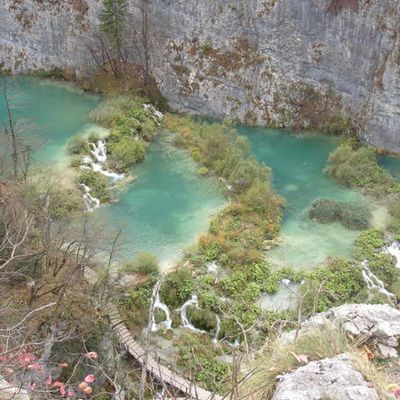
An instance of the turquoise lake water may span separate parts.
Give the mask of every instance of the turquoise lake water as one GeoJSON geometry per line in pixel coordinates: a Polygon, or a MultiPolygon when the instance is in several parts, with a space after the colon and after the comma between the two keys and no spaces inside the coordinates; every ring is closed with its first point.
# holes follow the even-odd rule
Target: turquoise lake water
{"type": "MultiPolygon", "coordinates": [[[[191,159],[182,152],[176,152],[170,157],[162,151],[160,142],[153,145],[146,161],[135,170],[136,181],[126,187],[120,195],[120,202],[102,207],[95,212],[104,220],[105,229],[115,230],[121,227],[124,234],[122,251],[122,257],[130,258],[141,251],[151,251],[157,255],[162,266],[168,266],[181,257],[183,249],[196,242],[198,235],[207,230],[210,217],[225,204],[225,200],[213,181],[199,178],[196,174],[196,169],[191,159]]],[[[15,106],[15,113],[17,117],[29,118],[38,127],[31,132],[32,136],[40,140],[40,147],[35,153],[35,159],[39,162],[51,165],[65,166],[68,161],[65,146],[69,138],[78,133],[83,133],[96,128],[89,124],[88,115],[99,103],[100,99],[96,96],[88,95],[75,89],[72,85],[24,77],[25,78],[7,78],[7,90],[15,106]]],[[[7,117],[3,96],[0,96],[0,119],[7,117]]],[[[0,92],[5,79],[0,78],[0,92]]]]}
{"type": "Polygon", "coordinates": [[[66,141],[77,132],[85,129],[88,125],[88,113],[99,104],[100,99],[96,96],[83,93],[67,83],[60,83],[32,78],[21,77],[4,79],[0,77],[0,120],[5,120],[6,112],[3,93],[3,85],[7,81],[7,92],[12,103],[15,117],[20,117],[32,122],[34,129],[28,133],[36,139],[34,145],[36,149],[35,157],[38,161],[53,162],[64,162],[66,154],[64,148],[66,141]]]}
{"type": "MultiPolygon", "coordinates": [[[[147,160],[135,169],[136,180],[122,191],[118,203],[102,207],[95,213],[104,220],[106,226],[114,230],[120,226],[124,233],[124,254],[128,259],[141,251],[151,251],[157,255],[162,265],[167,267],[180,258],[183,249],[194,243],[199,235],[206,230],[210,219],[223,205],[225,201],[213,181],[199,178],[196,174],[196,167],[184,152],[178,151],[172,154],[165,152],[159,139],[151,148],[147,160]]],[[[256,158],[272,167],[273,183],[276,189],[286,200],[287,205],[281,231],[282,241],[280,245],[269,251],[268,255],[275,264],[310,268],[320,263],[329,256],[346,256],[351,254],[353,241],[360,232],[346,230],[339,224],[320,225],[309,220],[306,212],[313,200],[321,198],[360,202],[365,200],[361,195],[351,190],[342,188],[324,174],[323,170],[329,153],[338,144],[334,139],[321,135],[293,134],[285,131],[239,126],[239,132],[249,138],[256,158]]],[[[59,83],[30,78],[7,78],[8,90],[16,106],[15,115],[32,119],[37,128],[33,130],[33,136],[40,139],[40,148],[36,153],[36,160],[49,165],[65,165],[67,158],[65,147],[69,137],[90,130],[88,114],[101,101],[98,97],[82,93],[69,84],[59,83]]],[[[400,159],[395,157],[380,157],[380,161],[396,176],[400,177],[400,159]]],[[[0,119],[5,118],[5,109],[2,96],[0,96],[0,119]]],[[[377,223],[382,222],[384,215],[378,208],[375,213],[377,223]]],[[[1,86],[5,78],[0,78],[1,86]]]]}
{"type": "Polygon", "coordinates": [[[282,243],[267,253],[275,264],[309,268],[321,263],[328,256],[350,256],[353,248],[352,244],[359,232],[346,229],[339,223],[324,225],[310,221],[307,212],[312,202],[319,198],[328,198],[337,200],[363,202],[363,196],[356,192],[342,187],[322,172],[329,154],[337,145],[337,140],[329,136],[310,134],[293,134],[287,131],[240,126],[238,131],[250,140],[255,157],[260,161],[264,162],[272,168],[273,183],[278,193],[286,199],[286,207],[281,232],[282,243]]]}

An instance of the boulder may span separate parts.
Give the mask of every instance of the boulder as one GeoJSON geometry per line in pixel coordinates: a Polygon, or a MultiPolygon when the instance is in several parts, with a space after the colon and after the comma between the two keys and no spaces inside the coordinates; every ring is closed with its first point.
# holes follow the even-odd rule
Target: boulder
{"type": "MultiPolygon", "coordinates": [[[[322,325],[329,321],[338,325],[340,324],[348,335],[353,338],[362,341],[367,341],[375,344],[383,357],[393,357],[398,355],[397,351],[399,346],[400,334],[400,311],[386,304],[348,304],[331,309],[326,312],[318,314],[302,323],[299,335],[301,335],[312,329],[322,325]]],[[[294,340],[296,332],[292,331],[282,335],[283,342],[290,342],[294,340]]]]}
{"type": "Polygon", "coordinates": [[[347,354],[342,354],[335,357],[312,362],[304,366],[298,368],[292,372],[283,376],[277,386],[277,388],[272,400],[319,400],[323,399],[338,400],[378,400],[379,396],[373,385],[365,380],[363,376],[359,371],[355,370],[353,365],[351,355],[347,354]]]}

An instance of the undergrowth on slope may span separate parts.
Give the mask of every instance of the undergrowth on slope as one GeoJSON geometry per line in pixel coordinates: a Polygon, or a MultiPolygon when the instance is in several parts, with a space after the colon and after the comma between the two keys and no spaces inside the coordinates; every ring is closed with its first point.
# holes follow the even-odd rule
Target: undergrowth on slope
{"type": "Polygon", "coordinates": [[[334,357],[340,354],[347,353],[351,354],[355,369],[360,371],[366,379],[372,382],[383,398],[388,386],[388,381],[368,359],[363,351],[357,348],[357,344],[348,339],[343,329],[328,322],[317,328],[312,329],[298,336],[297,340],[285,341],[279,338],[271,340],[262,351],[260,355],[248,365],[242,382],[239,387],[240,393],[243,398],[250,397],[255,400],[261,399],[266,400],[271,399],[275,391],[278,376],[288,373],[309,362],[334,357]]]}

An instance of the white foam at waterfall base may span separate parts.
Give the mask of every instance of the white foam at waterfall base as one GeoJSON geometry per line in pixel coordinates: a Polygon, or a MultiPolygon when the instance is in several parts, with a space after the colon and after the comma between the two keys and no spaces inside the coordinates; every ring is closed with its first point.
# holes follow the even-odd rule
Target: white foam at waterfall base
{"type": "Polygon", "coordinates": [[[374,289],[378,291],[380,293],[387,296],[389,298],[396,298],[396,296],[385,288],[384,282],[381,280],[369,269],[367,260],[364,260],[362,264],[363,268],[362,274],[365,281],[367,285],[368,289],[372,290],[374,289]]]}
{"type": "Polygon", "coordinates": [[[152,299],[154,299],[152,306],[153,311],[151,315],[151,326],[150,330],[153,332],[157,332],[159,329],[163,328],[167,329],[171,329],[172,324],[172,320],[170,314],[168,306],[160,300],[159,292],[162,282],[158,281],[153,289],[152,295],[152,299]],[[155,318],[155,312],[156,308],[161,310],[166,314],[166,319],[158,324],[156,323],[155,318]]]}
{"type": "Polygon", "coordinates": [[[120,180],[124,178],[124,174],[119,174],[115,172],[110,171],[104,168],[104,165],[107,160],[107,152],[106,145],[104,140],[99,140],[95,143],[90,143],[92,148],[91,152],[96,161],[95,162],[88,156],[84,156],[82,159],[82,163],[87,166],[89,166],[94,170],[92,171],[98,172],[114,180],[120,180]]]}
{"type": "Polygon", "coordinates": [[[391,245],[385,248],[385,253],[388,254],[389,254],[396,258],[396,268],[400,268],[400,247],[399,243],[395,242],[394,241],[391,245]]]}

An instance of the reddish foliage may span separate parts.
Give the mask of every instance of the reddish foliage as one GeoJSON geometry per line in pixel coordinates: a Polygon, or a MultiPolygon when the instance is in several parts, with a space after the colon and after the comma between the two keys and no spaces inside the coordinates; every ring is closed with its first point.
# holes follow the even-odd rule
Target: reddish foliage
{"type": "Polygon", "coordinates": [[[355,12],[359,10],[359,1],[357,0],[332,0],[330,4],[327,7],[327,11],[337,13],[343,10],[348,9],[349,9],[355,12]]]}
{"type": "Polygon", "coordinates": [[[87,2],[84,0],[71,0],[70,2],[72,6],[73,10],[79,14],[86,14],[89,8],[87,2]]]}

